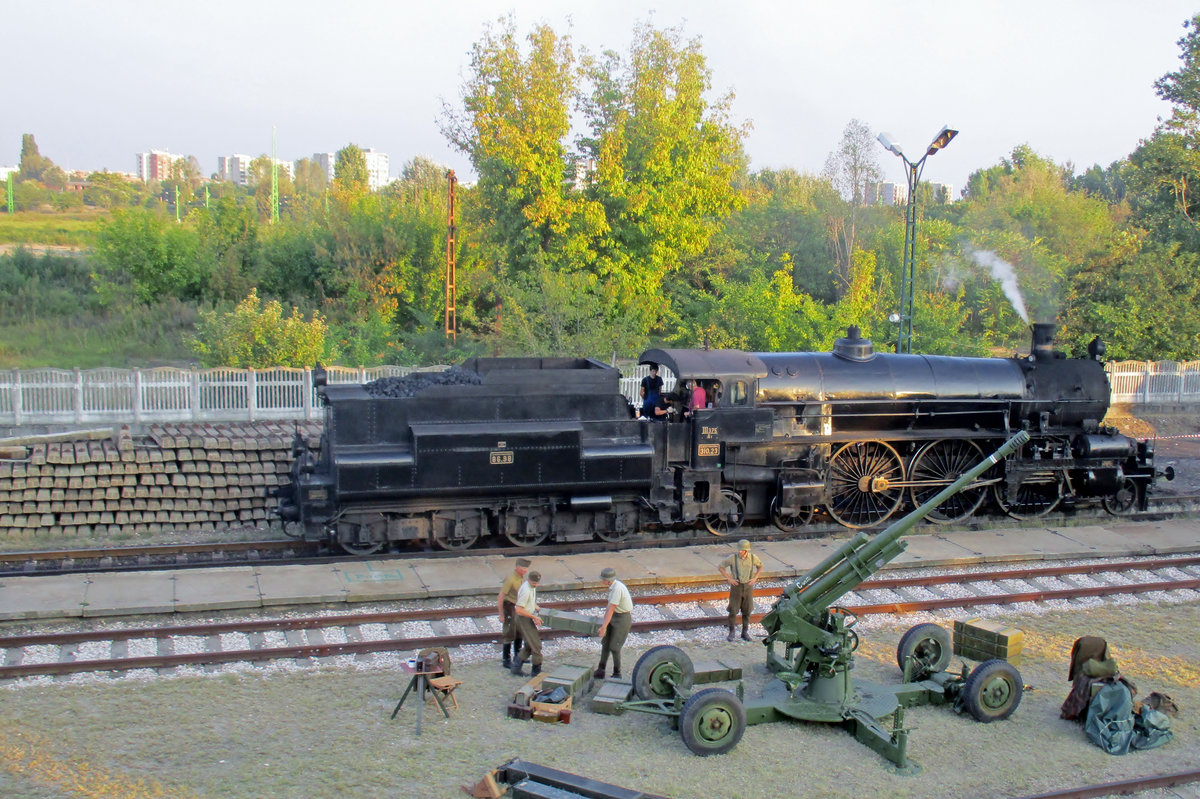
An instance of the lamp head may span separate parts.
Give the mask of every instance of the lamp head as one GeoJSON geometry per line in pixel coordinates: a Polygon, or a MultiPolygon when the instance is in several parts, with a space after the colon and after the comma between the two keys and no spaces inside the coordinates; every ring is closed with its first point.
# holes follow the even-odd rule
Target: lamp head
{"type": "Polygon", "coordinates": [[[878,142],[888,151],[902,158],[904,157],[900,144],[892,140],[889,134],[885,132],[881,132],[877,137],[878,142]]]}
{"type": "Polygon", "coordinates": [[[926,155],[933,155],[939,150],[947,146],[954,137],[958,134],[957,130],[951,129],[947,124],[941,130],[929,145],[926,155]]]}

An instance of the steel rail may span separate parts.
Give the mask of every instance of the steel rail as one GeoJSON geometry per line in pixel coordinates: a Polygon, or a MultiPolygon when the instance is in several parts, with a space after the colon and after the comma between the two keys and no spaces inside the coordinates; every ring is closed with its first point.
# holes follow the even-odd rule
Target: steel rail
{"type": "Polygon", "coordinates": [[[1200,781],[1200,771],[1194,770],[1171,774],[1137,778],[1126,780],[1068,789],[1021,797],[1019,799],[1092,799],[1099,797],[1135,794],[1150,790],[1165,789],[1200,781]]]}
{"type": "MultiPolygon", "coordinates": [[[[147,668],[166,668],[187,665],[213,665],[222,663],[322,657],[413,649],[435,646],[447,647],[496,643],[498,632],[485,632],[421,638],[406,638],[201,653],[0,666],[0,680],[41,675],[58,675],[85,672],[123,671],[147,668]]],[[[890,614],[973,606],[1077,598],[1087,596],[1106,596],[1187,589],[1200,590],[1200,578],[1187,580],[1043,591],[846,606],[854,615],[890,614]]],[[[641,633],[668,630],[686,630],[726,625],[725,615],[633,622],[631,631],[641,633]]],[[[546,639],[577,635],[570,631],[544,629],[541,636],[546,639]]],[[[344,616],[335,618],[344,626],[363,623],[344,616]]],[[[558,605],[597,606],[597,601],[580,601],[576,603],[554,603],[558,605]]],[[[287,622],[308,622],[300,625],[308,629],[319,627],[310,620],[281,620],[287,622]]],[[[447,611],[460,619],[467,609],[447,611]]],[[[687,594],[687,601],[706,601],[693,594],[687,594]]],[[[0,646],[7,646],[14,638],[0,639],[0,646]]],[[[758,622],[764,614],[753,614],[752,620],[758,622]]],[[[728,594],[721,592],[710,592],[722,599],[728,594]]],[[[203,634],[215,634],[211,627],[199,627],[208,631],[203,634]]],[[[429,617],[428,612],[419,612],[426,621],[429,617]]],[[[111,633],[100,638],[113,638],[111,633]]]]}

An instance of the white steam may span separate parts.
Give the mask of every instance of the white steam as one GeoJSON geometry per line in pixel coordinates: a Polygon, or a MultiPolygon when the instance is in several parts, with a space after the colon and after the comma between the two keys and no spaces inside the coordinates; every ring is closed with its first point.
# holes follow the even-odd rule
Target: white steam
{"type": "Polygon", "coordinates": [[[992,278],[1000,283],[1004,293],[1021,319],[1028,324],[1029,319],[1023,299],[1019,289],[1015,272],[1012,265],[997,256],[994,252],[970,250],[970,256],[978,264],[988,269],[992,278]]]}

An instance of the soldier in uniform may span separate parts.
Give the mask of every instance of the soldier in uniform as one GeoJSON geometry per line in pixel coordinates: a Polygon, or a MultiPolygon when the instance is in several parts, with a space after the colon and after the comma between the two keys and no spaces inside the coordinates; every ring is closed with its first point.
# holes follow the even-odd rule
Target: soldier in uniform
{"type": "Polygon", "coordinates": [[[594,674],[595,679],[605,678],[607,662],[611,653],[613,665],[612,677],[621,678],[621,660],[620,651],[628,635],[631,625],[632,597],[627,587],[620,581],[616,579],[617,574],[614,568],[608,567],[602,570],[600,577],[609,591],[605,616],[598,632],[602,639],[602,645],[599,665],[594,674]]]}
{"type": "Polygon", "coordinates": [[[520,586],[531,563],[528,558],[517,558],[513,572],[504,581],[498,595],[498,607],[499,617],[503,627],[502,638],[503,651],[502,666],[507,669],[511,668],[511,656],[513,651],[519,652],[522,646],[522,640],[517,634],[514,608],[520,586]]]}
{"type": "Polygon", "coordinates": [[[536,599],[536,592],[541,576],[538,571],[529,571],[519,589],[515,607],[517,632],[524,642],[523,646],[517,653],[511,667],[511,673],[516,676],[526,676],[522,669],[524,662],[529,659],[532,664],[531,676],[536,676],[541,673],[542,651],[538,628],[541,624],[541,619],[537,614],[539,610],[536,599]]]}
{"type": "Polygon", "coordinates": [[[748,630],[751,614],[753,610],[753,587],[763,567],[761,560],[751,552],[751,543],[744,539],[739,541],[737,554],[732,555],[719,565],[719,571],[730,585],[730,592],[728,608],[728,641],[735,641],[734,630],[738,612],[742,613],[742,627],[741,638],[747,641],[751,640],[748,630]]]}

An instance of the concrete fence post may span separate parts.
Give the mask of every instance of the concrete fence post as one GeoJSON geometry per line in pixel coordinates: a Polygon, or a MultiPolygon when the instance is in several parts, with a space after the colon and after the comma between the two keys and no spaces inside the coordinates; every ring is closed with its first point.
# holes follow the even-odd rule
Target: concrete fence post
{"type": "Polygon", "coordinates": [[[256,417],[257,405],[257,369],[248,369],[246,373],[247,410],[249,421],[254,421],[256,417]]]}
{"type": "Polygon", "coordinates": [[[13,369],[12,396],[12,407],[14,419],[14,426],[18,426],[22,424],[22,420],[23,400],[21,382],[21,372],[17,369],[13,369]]]}
{"type": "Polygon", "coordinates": [[[134,380],[134,386],[133,409],[135,422],[140,423],[143,418],[143,376],[141,368],[135,368],[133,376],[134,380]]]}
{"type": "Polygon", "coordinates": [[[189,379],[190,377],[189,393],[191,413],[191,417],[193,421],[198,420],[200,409],[200,385],[199,372],[193,368],[190,371],[189,379]]]}
{"type": "Polygon", "coordinates": [[[76,424],[81,424],[83,420],[83,383],[81,370],[76,366],[73,370],[74,383],[73,396],[73,406],[74,420],[76,424]]]}
{"type": "Polygon", "coordinates": [[[1151,375],[1150,362],[1145,362],[1145,367],[1143,371],[1143,379],[1142,402],[1144,404],[1149,404],[1151,375]]]}
{"type": "Polygon", "coordinates": [[[305,368],[302,377],[302,383],[301,387],[302,399],[303,416],[305,420],[311,420],[313,417],[313,376],[311,368],[305,368]]]}

